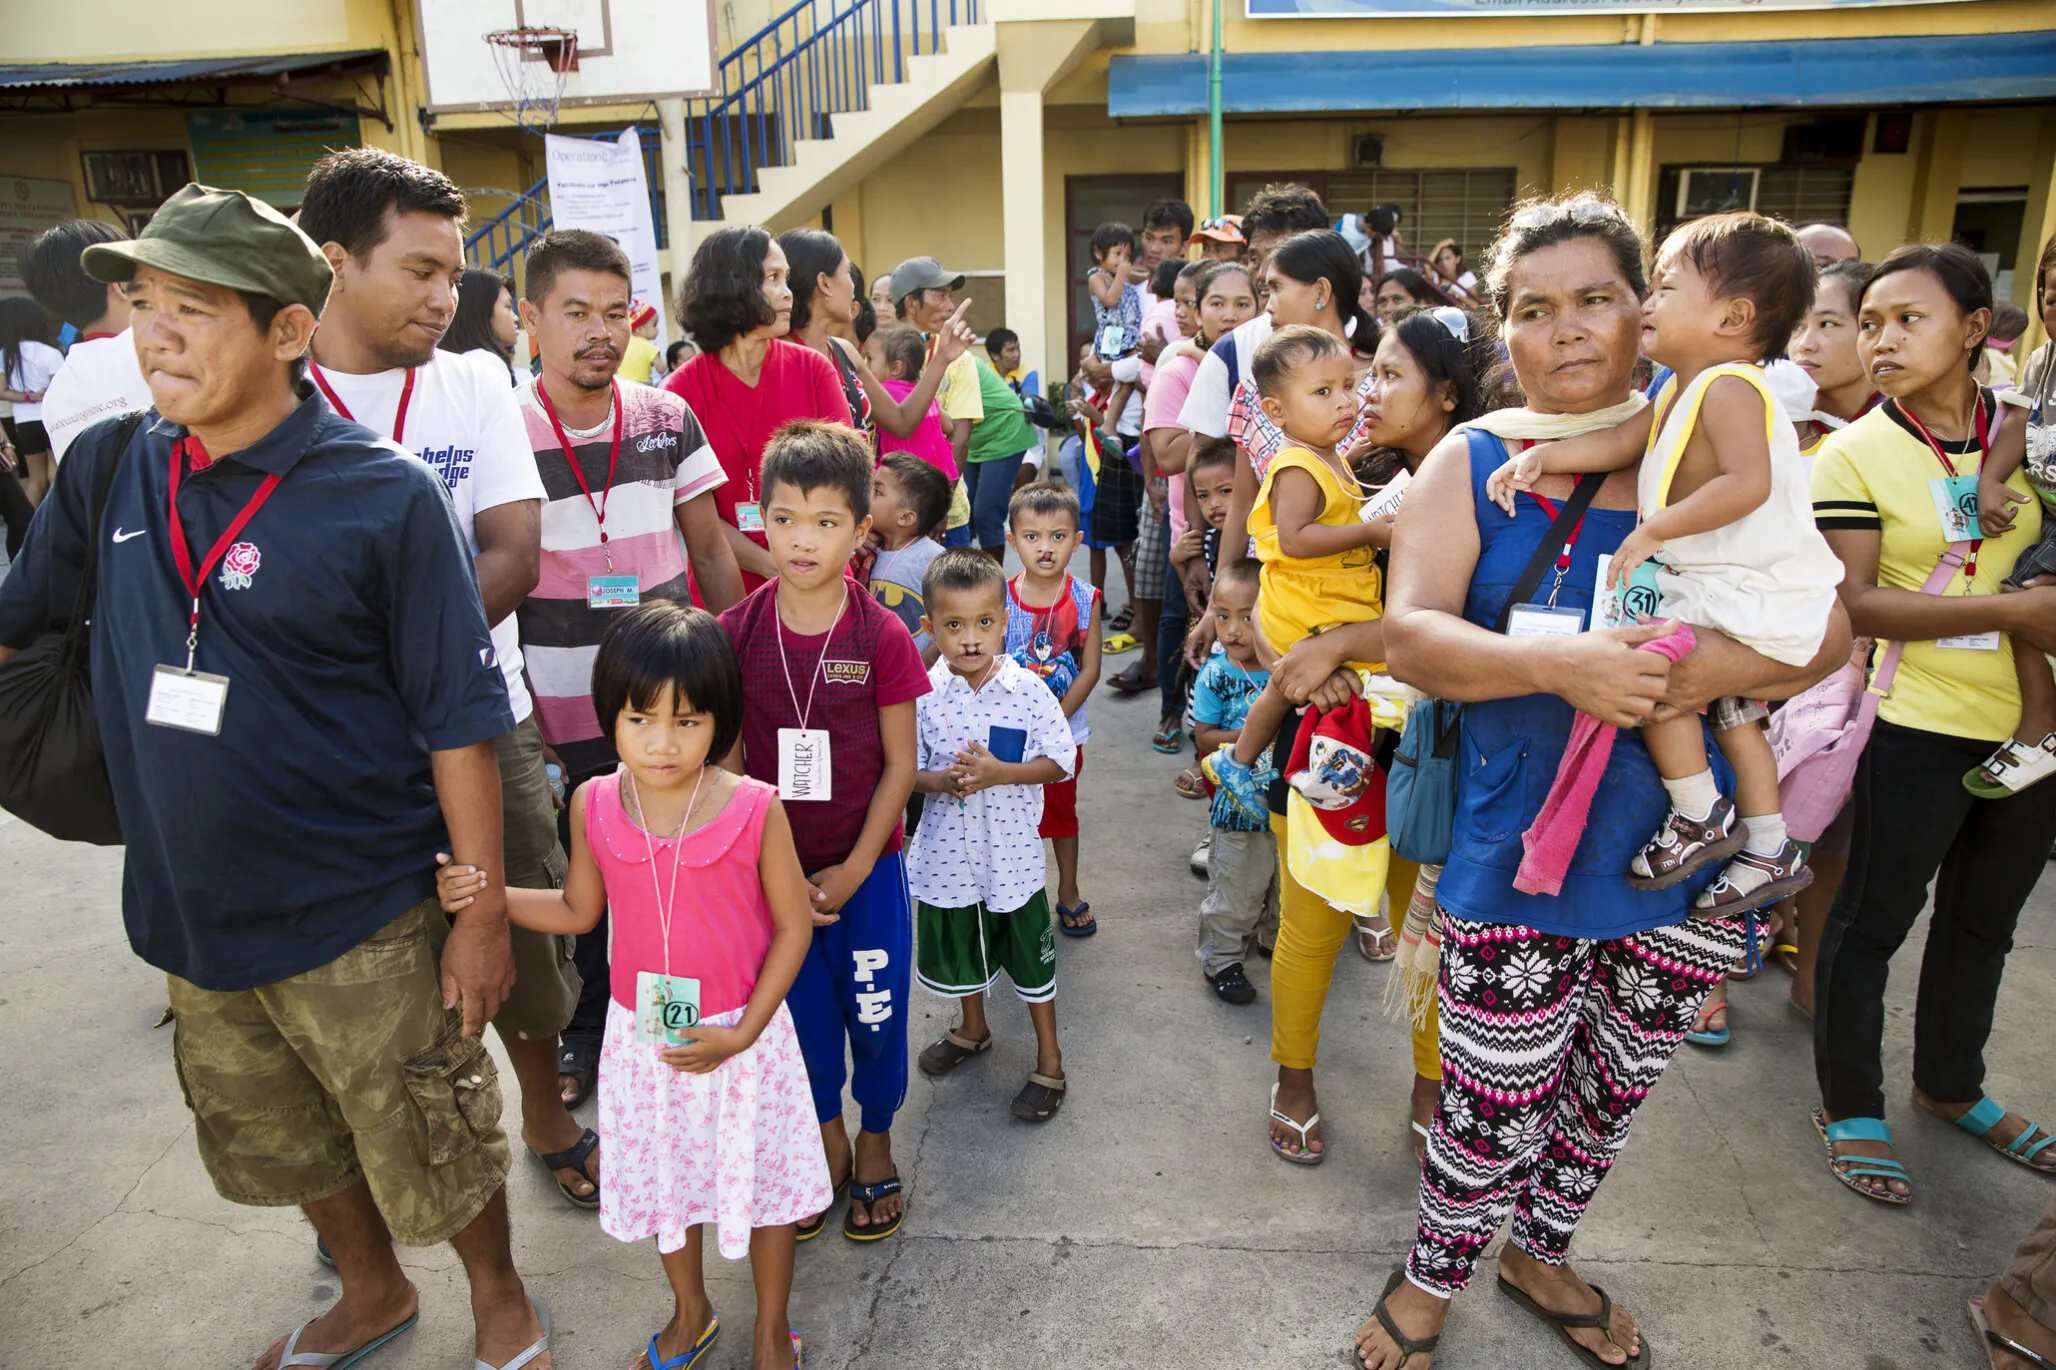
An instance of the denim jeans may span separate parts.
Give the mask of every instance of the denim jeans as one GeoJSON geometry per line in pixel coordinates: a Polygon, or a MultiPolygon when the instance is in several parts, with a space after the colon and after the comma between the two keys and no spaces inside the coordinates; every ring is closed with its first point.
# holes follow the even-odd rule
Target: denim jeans
{"type": "Polygon", "coordinates": [[[1007,514],[1016,475],[1027,453],[1017,455],[980,462],[967,462],[962,472],[966,494],[971,506],[971,526],[974,545],[993,550],[1004,545],[1007,531],[1007,514]]]}

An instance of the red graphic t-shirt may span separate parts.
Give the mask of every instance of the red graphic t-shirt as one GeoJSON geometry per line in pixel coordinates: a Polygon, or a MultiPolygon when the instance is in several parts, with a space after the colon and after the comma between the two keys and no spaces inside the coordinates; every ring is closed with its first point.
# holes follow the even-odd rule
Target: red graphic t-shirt
{"type": "MultiPolygon", "coordinates": [[[[788,812],[801,865],[809,873],[846,861],[861,831],[884,765],[879,710],[918,698],[931,688],[911,635],[893,612],[854,585],[842,617],[828,635],[803,636],[789,631],[778,618],[774,579],[719,617],[737,652],[744,688],[743,744],[747,774],[776,786],[778,779],[778,729],[800,727],[803,710],[807,727],[830,732],[831,799],[790,803],[788,812]]],[[[880,855],[899,851],[903,836],[897,828],[880,855]]]]}

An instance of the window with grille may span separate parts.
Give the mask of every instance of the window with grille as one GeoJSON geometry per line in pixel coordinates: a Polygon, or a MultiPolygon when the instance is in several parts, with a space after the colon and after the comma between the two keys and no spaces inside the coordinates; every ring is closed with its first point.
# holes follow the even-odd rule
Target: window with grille
{"type": "MultiPolygon", "coordinates": [[[[1808,163],[1756,166],[1754,205],[1739,205],[1779,219],[1794,226],[1818,222],[1847,224],[1854,177],[1854,165],[1808,163]]],[[[1660,171],[1657,199],[1657,240],[1694,215],[1679,214],[1679,189],[1684,173],[1709,169],[1667,165],[1660,171]]],[[[1730,173],[1751,168],[1724,167],[1717,170],[1730,173]]]]}
{"type": "Polygon", "coordinates": [[[1363,214],[1381,202],[1397,205],[1403,213],[1401,232],[1410,252],[1425,252],[1444,237],[1457,240],[1468,262],[1475,263],[1499,229],[1517,194],[1518,177],[1514,167],[1440,170],[1381,170],[1354,172],[1248,174],[1229,177],[1230,201],[1242,212],[1264,184],[1274,181],[1298,181],[1321,194],[1333,219],[1347,213],[1363,214]]]}

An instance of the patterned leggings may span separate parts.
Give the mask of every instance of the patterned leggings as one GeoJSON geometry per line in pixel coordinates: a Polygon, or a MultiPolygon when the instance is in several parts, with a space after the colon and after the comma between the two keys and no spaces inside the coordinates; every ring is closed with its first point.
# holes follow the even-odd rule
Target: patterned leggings
{"type": "Polygon", "coordinates": [[[1549,934],[1521,926],[1474,922],[1446,914],[1440,985],[1441,1090],[1423,1169],[1417,1233],[1406,1272],[1419,1287],[1446,1298],[1468,1286],[1478,1257],[1512,1211],[1512,1244],[1543,1264],[1563,1264],[1578,1221],[1626,1141],[1632,1117],[1683,1039],[1698,1006],[1744,949],[1744,923],[1695,920],[1613,940],[1593,941],[1549,934]]]}

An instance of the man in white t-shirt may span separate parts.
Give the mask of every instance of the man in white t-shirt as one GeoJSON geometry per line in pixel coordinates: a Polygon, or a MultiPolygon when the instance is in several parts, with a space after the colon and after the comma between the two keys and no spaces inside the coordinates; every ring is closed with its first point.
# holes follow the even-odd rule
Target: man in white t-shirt
{"type": "MultiPolygon", "coordinates": [[[[436,347],[454,317],[457,281],[465,265],[461,227],[466,201],[457,186],[441,173],[386,151],[359,147],[328,154],[313,166],[298,222],[328,258],[336,277],[311,348],[308,375],[333,409],[395,442],[443,476],[469,547],[517,729],[497,740],[504,808],[504,884],[514,888],[549,888],[561,884],[568,864],[556,836],[555,805],[522,661],[514,610],[537,584],[540,561],[540,511],[546,494],[505,369],[436,347]]],[[[577,1002],[580,983],[571,963],[570,940],[513,927],[516,985],[494,1021],[521,1085],[524,1142],[549,1166],[565,1199],[582,1208],[597,1207],[597,1137],[571,1117],[559,1092],[556,1043],[577,1002]]]]}
{"type": "Polygon", "coordinates": [[[41,234],[21,256],[21,275],[32,296],[47,311],[79,330],[79,335],[42,396],[41,417],[54,461],[60,461],[75,436],[103,418],[135,410],[148,410],[154,405],[137,357],[129,327],[129,305],[122,286],[93,280],[79,263],[87,246],[128,239],[118,227],[97,220],[75,219],[57,225],[41,234]]]}

